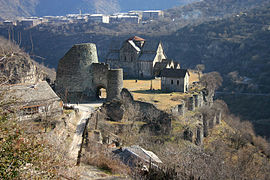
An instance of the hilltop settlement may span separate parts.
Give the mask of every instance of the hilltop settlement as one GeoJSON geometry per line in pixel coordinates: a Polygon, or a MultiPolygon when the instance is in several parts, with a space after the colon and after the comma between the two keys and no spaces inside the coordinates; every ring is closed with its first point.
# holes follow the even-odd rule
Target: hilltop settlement
{"type": "MultiPolygon", "coordinates": [[[[98,172],[93,174],[93,170],[86,170],[91,166],[113,169],[107,163],[117,161],[119,167],[126,173],[132,170],[136,174],[127,175],[135,177],[149,175],[154,171],[163,171],[164,161],[159,155],[163,153],[169,153],[167,148],[160,152],[156,146],[171,143],[171,148],[176,146],[180,148],[188,147],[194,150],[206,147],[210,147],[211,135],[217,132],[226,133],[224,129],[230,129],[224,121],[227,112],[223,103],[219,101],[214,101],[215,91],[222,82],[221,77],[216,73],[202,74],[200,70],[182,69],[180,63],[168,58],[160,40],[156,42],[136,36],[133,36],[120,42],[113,42],[106,57],[105,63],[101,63],[98,58],[96,45],[92,43],[75,44],[59,61],[55,82],[46,75],[41,76],[32,68],[25,72],[23,80],[18,80],[14,83],[10,81],[2,81],[0,90],[1,98],[5,104],[1,110],[2,114],[7,115],[11,113],[19,123],[30,123],[31,132],[41,135],[62,153],[64,159],[69,161],[72,165],[70,169],[76,164],[81,170],[75,173],[80,178],[84,179],[99,178],[98,172]],[[101,152],[105,152],[115,158],[103,160],[94,158],[100,158],[101,152]],[[39,124],[39,128],[35,128],[39,124]]],[[[7,72],[8,67],[2,62],[10,56],[3,56],[0,62],[0,71],[7,72]]],[[[19,66],[30,67],[31,63],[27,62],[19,66]]],[[[173,176],[174,172],[165,175],[165,177],[173,176]]],[[[100,171],[103,176],[112,176],[100,171]]],[[[8,79],[8,74],[3,74],[4,78],[8,79]]],[[[64,173],[63,177],[70,176],[64,173]]]]}

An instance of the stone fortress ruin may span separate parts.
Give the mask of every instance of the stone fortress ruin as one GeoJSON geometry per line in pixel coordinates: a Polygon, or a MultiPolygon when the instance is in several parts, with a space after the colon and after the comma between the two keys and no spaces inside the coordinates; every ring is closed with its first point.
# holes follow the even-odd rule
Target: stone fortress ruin
{"type": "Polygon", "coordinates": [[[104,63],[99,63],[97,53],[96,45],[92,43],[85,43],[83,44],[76,44],[60,59],[57,71],[56,84],[55,90],[64,102],[71,103],[84,103],[97,100],[100,98],[101,89],[106,89],[107,100],[118,99],[120,98],[120,94],[123,87],[123,69],[110,69],[109,65],[104,63]]]}
{"type": "MultiPolygon", "coordinates": [[[[102,88],[107,89],[107,102],[102,105],[99,109],[95,111],[91,122],[95,122],[92,127],[97,127],[98,124],[113,130],[113,134],[119,134],[118,130],[125,126],[110,125],[106,123],[107,120],[117,122],[141,122],[145,123],[142,125],[138,125],[139,132],[147,131],[156,134],[169,134],[172,129],[172,117],[175,116],[181,117],[182,119],[189,118],[194,120],[193,124],[188,128],[184,130],[184,139],[193,142],[198,145],[203,145],[203,138],[208,136],[208,131],[221,122],[221,112],[216,110],[212,107],[214,94],[203,90],[191,92],[189,97],[179,104],[171,109],[171,114],[157,108],[154,104],[134,99],[132,93],[130,93],[128,89],[123,88],[123,69],[111,69],[108,64],[103,63],[99,63],[97,53],[96,45],[91,43],[85,43],[83,44],[77,44],[72,47],[59,62],[57,73],[55,88],[56,92],[65,103],[87,103],[100,99],[100,93],[102,88]],[[199,112],[197,110],[204,107],[212,108],[213,109],[210,114],[199,112]],[[194,113],[185,113],[191,111],[194,113]]],[[[164,68],[167,70],[171,70],[178,71],[179,69],[164,68]]],[[[185,76],[188,74],[188,70],[184,70],[185,76]]],[[[105,136],[107,136],[105,132],[101,133],[105,136]]],[[[128,123],[125,127],[129,127],[128,123]]]]}

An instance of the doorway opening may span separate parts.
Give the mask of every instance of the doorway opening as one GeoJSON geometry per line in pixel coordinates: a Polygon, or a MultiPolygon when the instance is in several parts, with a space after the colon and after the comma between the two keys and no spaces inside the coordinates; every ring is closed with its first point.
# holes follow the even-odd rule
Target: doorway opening
{"type": "Polygon", "coordinates": [[[100,86],[98,87],[97,88],[97,92],[96,96],[98,100],[106,100],[107,96],[107,92],[105,88],[106,87],[100,86]]]}

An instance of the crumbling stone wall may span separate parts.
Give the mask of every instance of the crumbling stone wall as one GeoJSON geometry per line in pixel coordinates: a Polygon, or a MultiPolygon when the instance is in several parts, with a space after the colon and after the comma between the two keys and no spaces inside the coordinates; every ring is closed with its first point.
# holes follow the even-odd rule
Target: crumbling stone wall
{"type": "Polygon", "coordinates": [[[107,99],[111,100],[115,98],[120,98],[120,93],[123,86],[123,73],[122,69],[110,69],[108,64],[102,63],[98,63],[98,59],[97,54],[96,45],[91,43],[86,43],[84,44],[77,44],[72,47],[59,62],[57,71],[56,84],[56,91],[63,101],[73,103],[82,103],[92,101],[98,99],[99,90],[104,87],[107,91],[107,99]]]}
{"type": "Polygon", "coordinates": [[[112,101],[103,104],[100,111],[101,115],[100,116],[99,121],[107,120],[111,121],[120,122],[133,122],[137,121],[144,122],[140,127],[140,131],[145,131],[149,130],[150,133],[157,134],[169,134],[171,130],[171,116],[165,112],[159,110],[152,104],[138,101],[134,101],[133,97],[127,89],[123,89],[121,92],[121,99],[115,99],[112,101]]]}
{"type": "Polygon", "coordinates": [[[188,102],[188,110],[190,111],[194,111],[195,109],[195,100],[194,96],[190,96],[192,97],[189,97],[188,102]]]}
{"type": "Polygon", "coordinates": [[[196,130],[196,137],[195,144],[198,145],[198,146],[203,144],[203,138],[204,136],[202,124],[198,124],[200,125],[197,125],[196,130]]]}
{"type": "Polygon", "coordinates": [[[186,108],[185,107],[185,103],[183,100],[182,104],[180,104],[176,106],[172,109],[172,112],[174,115],[185,116],[186,108]]]}

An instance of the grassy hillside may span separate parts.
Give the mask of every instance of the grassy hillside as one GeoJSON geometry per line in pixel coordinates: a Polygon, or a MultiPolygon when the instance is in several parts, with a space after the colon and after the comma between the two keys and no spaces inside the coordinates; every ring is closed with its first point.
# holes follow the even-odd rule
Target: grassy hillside
{"type": "MultiPolygon", "coordinates": [[[[124,80],[124,82],[123,87],[128,89],[133,94],[134,98],[134,100],[137,100],[154,104],[157,108],[161,110],[167,111],[169,112],[172,108],[176,106],[191,95],[193,93],[183,93],[179,92],[165,93],[161,91],[161,79],[156,79],[152,80],[136,80],[138,81],[132,80],[124,80]]],[[[198,74],[190,71],[191,79],[190,77],[189,85],[193,83],[191,82],[198,81],[198,74]]]]}

